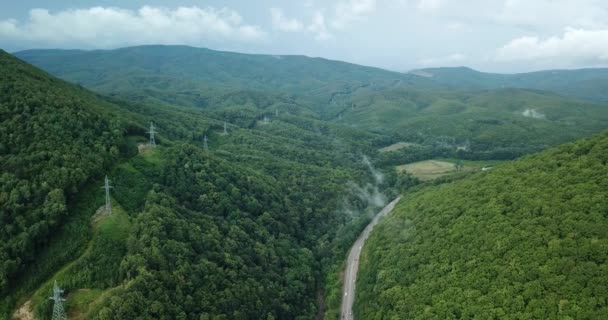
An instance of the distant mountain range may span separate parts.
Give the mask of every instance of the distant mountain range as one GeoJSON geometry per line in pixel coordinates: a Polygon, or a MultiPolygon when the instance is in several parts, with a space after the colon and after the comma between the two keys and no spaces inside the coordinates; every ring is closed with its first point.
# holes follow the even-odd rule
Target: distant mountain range
{"type": "Polygon", "coordinates": [[[471,143],[471,150],[490,153],[487,157],[496,157],[496,152],[510,158],[598,132],[608,126],[608,108],[603,102],[608,100],[608,69],[590,69],[566,71],[550,71],[511,75],[483,73],[467,68],[424,69],[403,73],[319,58],[235,53],[183,46],[148,45],[110,50],[29,50],[16,53],[18,57],[59,77],[104,94],[131,101],[221,110],[231,107],[257,105],[274,114],[276,100],[293,110],[317,114],[320,118],[418,143],[449,139],[457,143],[471,143]]]}
{"type": "Polygon", "coordinates": [[[608,68],[603,68],[568,70],[551,70],[513,74],[502,74],[481,72],[465,67],[454,67],[452,68],[433,68],[413,70],[410,74],[421,76],[443,85],[456,89],[474,90],[479,89],[514,88],[521,88],[553,91],[557,93],[595,101],[608,101],[608,68]]]}

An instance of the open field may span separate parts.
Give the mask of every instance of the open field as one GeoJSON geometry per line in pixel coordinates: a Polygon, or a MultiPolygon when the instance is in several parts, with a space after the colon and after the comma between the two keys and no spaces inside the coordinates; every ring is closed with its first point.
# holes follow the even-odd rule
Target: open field
{"type": "MultiPolygon", "coordinates": [[[[423,181],[427,181],[432,180],[457,172],[456,167],[456,160],[448,159],[444,160],[428,160],[402,165],[395,167],[400,172],[406,171],[423,181]]],[[[484,168],[490,168],[500,163],[502,161],[462,161],[463,166],[459,172],[470,171],[477,171],[484,170],[484,168]]]]}
{"type": "Polygon", "coordinates": [[[434,160],[427,160],[413,163],[397,166],[397,170],[400,172],[405,171],[413,175],[422,181],[426,181],[433,180],[451,173],[456,172],[456,167],[454,163],[450,162],[434,160]]]}
{"type": "Polygon", "coordinates": [[[419,144],[406,142],[397,142],[397,143],[390,145],[386,147],[380,148],[378,151],[382,153],[394,151],[401,149],[410,147],[415,146],[419,146],[419,144]]]}

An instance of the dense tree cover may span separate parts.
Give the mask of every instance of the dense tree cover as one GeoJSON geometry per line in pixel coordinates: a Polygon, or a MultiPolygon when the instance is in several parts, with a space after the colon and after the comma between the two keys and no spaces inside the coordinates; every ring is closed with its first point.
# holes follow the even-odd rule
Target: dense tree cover
{"type": "Polygon", "coordinates": [[[314,257],[312,251],[298,244],[296,229],[307,227],[298,223],[301,214],[297,207],[289,205],[276,181],[250,171],[231,167],[228,163],[207,155],[202,150],[186,145],[181,145],[170,151],[162,175],[162,185],[148,195],[144,211],[137,216],[134,231],[128,243],[129,251],[121,265],[121,274],[128,283],[126,290],[111,299],[110,304],[100,312],[100,319],[132,318],[189,319],[210,316],[235,319],[274,318],[295,318],[299,315],[309,317],[315,308],[310,297],[314,292],[314,257]]]}
{"type": "Polygon", "coordinates": [[[338,123],[349,124],[381,134],[394,136],[402,141],[414,142],[429,146],[442,144],[456,151],[459,146],[467,146],[466,159],[510,159],[542,150],[548,147],[598,133],[608,126],[608,110],[605,103],[595,103],[576,100],[546,92],[517,89],[504,89],[470,92],[436,91],[394,88],[387,90],[373,90],[365,88],[345,98],[340,106],[345,109],[338,123]]]}
{"type": "Polygon", "coordinates": [[[412,71],[411,73],[424,76],[437,83],[460,89],[495,89],[508,87],[547,90],[553,91],[560,94],[598,101],[608,101],[608,68],[593,68],[573,70],[552,70],[513,74],[500,74],[480,72],[466,67],[444,67],[442,68],[431,68],[412,71]]]}
{"type": "MultiPolygon", "coordinates": [[[[148,46],[107,51],[32,51],[19,54],[58,75],[111,96],[96,95],[53,78],[2,53],[0,76],[0,157],[3,167],[0,194],[2,230],[0,248],[0,317],[7,315],[16,303],[31,297],[38,317],[49,317],[50,303],[46,299],[51,278],[63,282],[71,311],[87,318],[311,319],[317,312],[316,298],[326,286],[330,317],[340,297],[337,282],[324,282],[338,272],[342,256],[383,199],[419,184],[412,176],[386,172],[384,181],[375,180],[361,156],[371,155],[384,167],[441,156],[469,159],[508,159],[605,128],[607,113],[603,105],[575,101],[541,92],[506,90],[475,92],[427,91],[435,85],[413,76],[320,59],[243,55],[183,47],[148,46]],[[90,222],[101,201],[98,195],[100,178],[109,171],[115,188],[113,198],[121,213],[101,226],[90,222]],[[151,120],[157,125],[159,148],[138,153],[137,145],[146,141],[145,132],[151,120]],[[421,146],[378,155],[376,149],[398,141],[416,142],[421,146]],[[530,118],[521,113],[531,107],[545,117],[530,118]],[[104,227],[118,223],[123,227],[114,235],[104,227]],[[209,151],[203,151],[203,137],[209,137],[209,151]],[[222,132],[226,122],[228,135],[222,132]]],[[[463,189],[476,190],[463,182],[444,181],[452,185],[464,184],[463,189]]]]}
{"type": "Polygon", "coordinates": [[[574,96],[605,101],[603,85],[608,74],[605,69],[542,72],[517,75],[502,75],[484,74],[462,68],[423,70],[438,75],[434,78],[419,72],[404,74],[335,61],[297,56],[250,55],[179,46],[140,46],[107,51],[31,50],[16,53],[20,57],[66,80],[79,83],[91,89],[128,100],[153,104],[178,105],[216,111],[218,116],[240,126],[255,124],[247,116],[273,115],[276,109],[282,113],[312,116],[407,141],[431,145],[446,137],[458,143],[468,142],[469,148],[465,159],[511,159],[599,132],[608,125],[608,110],[605,103],[599,104],[578,100],[574,96]],[[554,90],[548,93],[537,89],[554,90]],[[573,98],[562,96],[571,93],[573,98]]]}
{"type": "Polygon", "coordinates": [[[163,46],[153,45],[132,47],[106,51],[52,50],[30,50],[19,52],[17,56],[60,77],[104,93],[122,93],[144,95],[151,94],[160,100],[173,103],[177,101],[193,103],[197,106],[204,106],[210,87],[216,96],[219,90],[244,89],[275,93],[280,92],[290,94],[298,101],[312,106],[319,114],[326,114],[327,110],[324,106],[335,92],[348,92],[356,88],[373,84],[378,87],[389,87],[394,85],[407,86],[413,85],[414,79],[419,83],[430,84],[427,79],[413,75],[318,58],[288,55],[256,55],[217,51],[201,48],[182,46],[163,46]]]}
{"type": "Polygon", "coordinates": [[[567,319],[599,319],[608,317],[608,203],[606,199],[608,183],[608,134],[602,134],[502,165],[469,178],[423,190],[404,196],[393,214],[378,225],[364,248],[357,285],[356,317],[366,319],[454,319],[458,318],[567,319]]]}
{"type": "Polygon", "coordinates": [[[59,80],[50,78],[43,72],[19,62],[4,52],[0,51],[0,224],[0,294],[6,294],[11,279],[28,263],[35,258],[41,246],[47,241],[50,230],[60,224],[67,214],[66,199],[77,192],[89,177],[100,174],[106,166],[118,158],[123,131],[118,122],[109,116],[102,116],[98,100],[59,80]]]}
{"type": "Polygon", "coordinates": [[[3,279],[0,306],[0,318],[7,317],[16,304],[31,299],[36,316],[46,320],[50,315],[51,302],[46,299],[54,278],[66,289],[68,312],[87,318],[153,317],[158,318],[203,317],[218,318],[311,318],[316,312],[318,291],[324,287],[324,274],[339,261],[368,216],[379,205],[369,196],[390,184],[367,184],[373,179],[361,155],[374,152],[386,137],[322,120],[314,110],[283,95],[268,95],[251,91],[235,91],[206,100],[206,108],[181,107],[145,99],[146,104],[103,97],[55,79],[3,53],[1,87],[10,94],[2,96],[2,202],[3,252],[3,279]],[[93,216],[103,201],[100,179],[108,173],[114,187],[112,194],[117,213],[100,225],[93,216]],[[137,145],[146,142],[145,131],[151,119],[157,125],[159,148],[138,154],[137,145]],[[208,153],[202,150],[204,136],[210,137],[208,153]],[[145,298],[154,301],[153,307],[141,301],[145,298]],[[224,121],[228,126],[228,135],[222,134],[224,121]],[[27,186],[27,190],[14,187],[17,182],[27,186]],[[271,120],[267,125],[259,121],[265,116],[271,120]]]}

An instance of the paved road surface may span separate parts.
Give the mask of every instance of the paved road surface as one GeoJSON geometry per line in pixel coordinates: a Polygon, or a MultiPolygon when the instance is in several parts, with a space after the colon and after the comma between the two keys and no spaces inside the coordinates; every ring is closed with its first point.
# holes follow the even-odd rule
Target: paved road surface
{"type": "Polygon", "coordinates": [[[381,210],[368,225],[360,235],[350,250],[345,271],[344,280],[343,297],[341,309],[341,319],[346,320],[350,320],[354,319],[352,312],[352,307],[354,302],[355,292],[355,286],[361,250],[364,243],[372,230],[382,217],[389,213],[400,199],[400,197],[398,197],[381,210]]]}

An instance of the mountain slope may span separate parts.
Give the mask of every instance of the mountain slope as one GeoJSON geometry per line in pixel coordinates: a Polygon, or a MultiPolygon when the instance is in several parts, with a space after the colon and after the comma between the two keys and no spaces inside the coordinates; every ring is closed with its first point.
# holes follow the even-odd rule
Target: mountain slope
{"type": "Polygon", "coordinates": [[[506,74],[486,73],[463,67],[454,68],[434,68],[415,70],[409,73],[423,76],[439,84],[446,85],[453,88],[466,90],[477,89],[520,88],[544,90],[552,91],[561,94],[594,101],[608,101],[608,68],[581,69],[575,70],[551,70],[514,74],[506,74]]]}
{"type": "Polygon", "coordinates": [[[32,261],[40,248],[47,240],[52,231],[66,216],[66,199],[75,194],[85,182],[93,176],[102,174],[105,168],[118,158],[123,141],[123,127],[112,113],[116,111],[116,106],[100,100],[93,95],[59,80],[51,78],[43,72],[18,61],[5,52],[0,51],[0,132],[0,161],[2,165],[0,183],[0,204],[2,208],[0,238],[0,293],[6,293],[10,282],[23,266],[32,261]]]}
{"type": "MultiPolygon", "coordinates": [[[[215,110],[224,117],[236,118],[251,106],[264,110],[262,117],[288,113],[300,116],[306,115],[390,137],[393,142],[402,141],[448,148],[452,154],[464,147],[467,151],[459,156],[471,159],[510,159],[599,132],[608,127],[608,104],[594,103],[539,90],[501,88],[497,79],[513,77],[505,75],[484,74],[468,69],[438,69],[436,76],[431,77],[403,74],[336,61],[298,56],[251,55],[180,46],[141,46],[104,51],[50,50],[33,50],[16,53],[22,58],[64,79],[82,84],[88,88],[126,100],[152,105],[183,106],[208,111],[215,110]]],[[[593,79],[602,74],[602,70],[580,71],[580,76],[558,82],[549,72],[527,76],[526,84],[555,83],[566,86],[578,81],[593,79]]]]}
{"type": "Polygon", "coordinates": [[[497,167],[491,170],[460,181],[426,189],[404,196],[392,215],[382,222],[371,236],[364,250],[356,301],[356,316],[364,319],[405,318],[471,318],[482,317],[552,319],[557,318],[580,319],[595,319],[608,317],[608,205],[606,201],[608,182],[608,134],[604,134],[568,144],[497,167]]]}
{"type": "MultiPolygon", "coordinates": [[[[59,77],[100,92],[109,93],[125,92],[149,89],[160,91],[205,96],[207,91],[245,88],[249,90],[279,92],[293,95],[299,100],[312,103],[313,108],[320,104],[326,104],[334,92],[351,90],[361,86],[371,86],[384,87],[396,85],[412,85],[414,80],[425,83],[425,79],[421,77],[336,61],[298,56],[255,55],[216,51],[207,49],[182,46],[140,46],[111,50],[82,51],[76,50],[33,50],[18,52],[17,56],[59,77]]],[[[317,111],[324,111],[318,107],[317,111]]]]}
{"type": "Polygon", "coordinates": [[[608,105],[583,101],[556,95],[549,92],[518,89],[498,89],[482,91],[458,92],[432,90],[388,89],[381,91],[369,91],[361,90],[351,96],[344,102],[345,108],[337,122],[351,125],[386,135],[392,135],[403,141],[414,142],[427,145],[434,144],[449,144],[453,150],[459,146],[468,148],[462,155],[471,159],[486,158],[505,158],[509,159],[597,133],[608,127],[608,105]]]}
{"type": "Polygon", "coordinates": [[[0,115],[0,159],[3,165],[0,182],[0,262],[0,318],[9,318],[16,307],[30,306],[35,318],[50,319],[52,303],[47,297],[55,279],[65,289],[66,307],[70,317],[110,319],[125,318],[219,318],[252,319],[268,318],[311,319],[317,312],[317,297],[328,268],[340,263],[340,257],[377,206],[385,185],[377,183],[361,155],[373,152],[385,137],[322,120],[314,111],[283,96],[238,90],[210,101],[206,109],[128,102],[105,97],[61,81],[3,52],[0,56],[0,115]],[[102,179],[107,174],[112,182],[113,214],[103,211],[102,179]],[[159,131],[156,148],[147,147],[146,127],[152,119],[159,131]]]}

